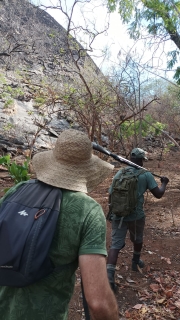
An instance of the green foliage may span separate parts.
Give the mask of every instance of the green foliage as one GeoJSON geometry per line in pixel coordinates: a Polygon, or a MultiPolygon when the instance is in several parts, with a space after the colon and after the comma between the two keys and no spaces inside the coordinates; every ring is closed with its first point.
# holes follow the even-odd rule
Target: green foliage
{"type": "Polygon", "coordinates": [[[125,0],[127,1],[122,1],[121,6],[119,6],[119,12],[122,17],[123,15],[123,22],[126,23],[129,21],[132,15],[134,7],[134,5],[132,1],[133,0],[125,0]]]}
{"type": "MultiPolygon", "coordinates": [[[[169,52],[168,54],[171,59],[167,61],[167,65],[170,69],[174,66],[177,61],[177,54],[179,54],[180,46],[179,38],[180,36],[180,31],[179,27],[180,23],[180,0],[175,0],[171,1],[169,0],[163,1],[165,0],[107,0],[108,6],[110,11],[115,11],[117,7],[123,23],[129,24],[129,33],[131,38],[136,39],[140,38],[146,28],[148,33],[154,37],[159,37],[163,39],[167,40],[167,37],[172,40],[179,50],[169,52]]],[[[174,78],[180,83],[180,75],[179,68],[177,68],[174,78]]]]}
{"type": "Polygon", "coordinates": [[[168,56],[170,57],[170,61],[169,59],[167,66],[169,69],[172,69],[174,65],[174,64],[178,62],[178,57],[180,53],[178,50],[172,50],[174,51],[170,51],[168,54],[168,56]]]}
{"type": "Polygon", "coordinates": [[[5,84],[6,84],[6,81],[3,74],[0,74],[0,83],[5,84]]]}
{"type": "Polygon", "coordinates": [[[57,32],[56,31],[52,29],[50,33],[49,32],[48,36],[53,39],[57,36],[57,32]]]}
{"type": "Polygon", "coordinates": [[[149,121],[147,122],[152,122],[154,127],[152,127],[145,121],[143,119],[140,125],[140,120],[136,120],[135,122],[132,120],[123,122],[120,127],[120,132],[122,138],[127,139],[134,136],[134,132],[138,132],[140,128],[140,126],[141,124],[142,136],[145,137],[149,134],[151,134],[157,136],[161,134],[161,131],[159,130],[164,130],[166,126],[166,125],[159,122],[155,122],[151,116],[150,115],[146,115],[145,120],[149,121]],[[154,128],[155,126],[156,128],[156,129],[154,128]]]}
{"type": "Polygon", "coordinates": [[[36,99],[35,97],[35,102],[40,103],[42,103],[46,100],[45,99],[41,97],[37,97],[36,99]]]}
{"type": "Polygon", "coordinates": [[[109,0],[108,3],[108,7],[111,12],[114,12],[116,10],[117,2],[119,1],[113,0],[109,0]]]}
{"type": "Polygon", "coordinates": [[[6,90],[7,92],[12,93],[13,92],[13,88],[12,87],[8,85],[6,88],[6,90]]]}
{"type": "Polygon", "coordinates": [[[45,97],[36,97],[35,100],[36,106],[38,106],[44,104],[46,100],[45,97]]]}
{"type": "Polygon", "coordinates": [[[14,98],[13,100],[10,94],[6,92],[2,92],[0,95],[0,98],[4,100],[4,106],[2,107],[7,108],[10,106],[14,104],[14,98]]]}
{"type": "Polygon", "coordinates": [[[65,49],[64,48],[60,48],[59,51],[60,54],[65,54],[65,49]]]}
{"type": "Polygon", "coordinates": [[[15,88],[14,90],[13,88],[12,96],[15,98],[19,96],[20,96],[24,95],[24,91],[20,88],[15,88]]]}
{"type": "Polygon", "coordinates": [[[161,130],[164,130],[166,127],[166,125],[159,122],[155,122],[155,124],[154,124],[156,128],[156,130],[154,127],[152,131],[151,129],[152,134],[153,132],[155,136],[159,136],[161,134],[161,130]]]}
{"type": "Polygon", "coordinates": [[[22,181],[26,181],[30,179],[30,175],[28,173],[29,159],[26,160],[23,164],[24,165],[17,165],[15,161],[11,162],[10,157],[9,155],[1,157],[0,158],[0,164],[6,167],[7,168],[11,178],[12,178],[15,184],[16,184],[22,181]]]}
{"type": "Polygon", "coordinates": [[[50,32],[49,37],[54,38],[55,38],[55,34],[51,33],[50,32]]]}
{"type": "Polygon", "coordinates": [[[14,125],[11,123],[5,123],[7,124],[3,126],[3,130],[8,131],[14,128],[14,125]]]}
{"type": "Polygon", "coordinates": [[[180,85],[180,67],[177,67],[176,72],[175,70],[174,78],[177,82],[178,85],[180,85]]]}
{"type": "Polygon", "coordinates": [[[175,1],[153,0],[108,0],[108,6],[110,11],[114,11],[118,7],[119,12],[124,23],[130,23],[134,20],[136,20],[136,28],[141,27],[146,27],[149,33],[155,34],[162,33],[162,32],[171,34],[177,31],[178,25],[179,16],[178,7],[180,7],[180,1],[175,1]]]}
{"type": "Polygon", "coordinates": [[[9,106],[13,105],[14,101],[12,98],[8,98],[5,102],[4,104],[4,108],[8,108],[9,106]]]}
{"type": "MultiPolygon", "coordinates": [[[[10,106],[14,104],[14,99],[18,97],[23,95],[24,93],[22,89],[20,88],[13,88],[10,86],[9,85],[5,85],[5,82],[4,84],[3,91],[0,95],[1,98],[5,100],[4,107],[4,108],[8,108],[10,106]]],[[[0,78],[0,83],[1,81],[1,76],[0,78]]]]}
{"type": "Polygon", "coordinates": [[[33,115],[34,113],[34,112],[30,110],[26,113],[28,113],[28,115],[33,115]]]}

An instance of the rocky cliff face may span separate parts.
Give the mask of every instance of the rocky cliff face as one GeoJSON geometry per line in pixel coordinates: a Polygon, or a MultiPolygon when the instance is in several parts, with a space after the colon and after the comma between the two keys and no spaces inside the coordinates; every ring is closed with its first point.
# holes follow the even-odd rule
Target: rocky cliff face
{"type": "MultiPolygon", "coordinates": [[[[71,63],[72,57],[77,55],[77,51],[73,50],[69,51],[67,43],[67,36],[66,31],[57,21],[44,11],[36,7],[26,0],[0,0],[0,135],[0,148],[5,145],[4,150],[8,151],[12,147],[17,149],[21,144],[20,149],[28,148],[36,134],[36,139],[35,148],[49,148],[54,144],[57,135],[66,128],[75,126],[77,129],[77,124],[73,124],[72,119],[64,116],[63,112],[53,113],[48,130],[43,130],[37,134],[38,128],[36,118],[39,114],[37,111],[36,90],[40,90],[44,83],[51,85],[52,80],[57,82],[57,86],[62,85],[57,78],[71,63]],[[12,141],[16,138],[16,146],[12,141]],[[17,142],[21,142],[18,146],[17,142]]],[[[78,62],[81,67],[84,67],[87,59],[91,62],[92,69],[95,73],[100,72],[88,55],[83,55],[78,62]]],[[[64,81],[69,81],[70,72],[68,77],[64,75],[64,81]]],[[[73,42],[80,46],[74,38],[73,42]]],[[[61,109],[60,103],[56,108],[61,109]]]]}
{"type": "Polygon", "coordinates": [[[56,56],[61,57],[61,61],[64,60],[68,63],[68,52],[66,42],[66,30],[59,24],[47,13],[31,4],[26,0],[2,0],[0,3],[0,41],[1,49],[0,54],[1,58],[0,63],[1,66],[8,65],[8,68],[17,68],[17,63],[21,64],[25,67],[31,68],[35,65],[43,66],[46,69],[53,69],[53,63],[56,56]]]}
{"type": "MultiPolygon", "coordinates": [[[[67,43],[67,34],[65,29],[52,17],[48,13],[33,5],[27,0],[0,0],[0,66],[4,67],[6,65],[6,69],[16,69],[21,65],[30,69],[31,69],[35,66],[47,73],[53,70],[58,70],[58,65],[62,65],[62,63],[69,64],[71,57],[67,43]]],[[[91,60],[92,65],[97,73],[98,69],[88,55],[84,55],[79,59],[82,66],[84,62],[87,59],[91,60]]],[[[77,50],[75,49],[70,52],[77,56],[77,50]]],[[[82,48],[80,44],[74,39],[73,39],[76,45],[82,48]]]]}

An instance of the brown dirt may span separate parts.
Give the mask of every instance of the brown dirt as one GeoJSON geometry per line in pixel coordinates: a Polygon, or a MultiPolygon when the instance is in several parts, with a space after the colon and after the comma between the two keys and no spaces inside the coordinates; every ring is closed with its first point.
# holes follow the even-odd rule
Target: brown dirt
{"type": "MultiPolygon", "coordinates": [[[[116,282],[118,286],[118,291],[116,296],[119,307],[119,319],[123,320],[128,319],[143,319],[158,319],[162,320],[175,319],[180,319],[180,254],[179,250],[180,232],[180,218],[179,214],[180,208],[180,166],[179,162],[180,152],[173,152],[171,151],[163,156],[163,158],[160,162],[158,153],[151,154],[151,160],[145,163],[146,168],[159,175],[167,176],[170,180],[165,193],[162,199],[158,200],[153,197],[149,191],[145,196],[145,200],[146,224],[144,236],[144,244],[142,252],[142,258],[145,263],[145,267],[142,272],[131,272],[132,244],[127,236],[126,246],[119,255],[116,273],[116,282]]],[[[76,276],[76,284],[74,294],[70,303],[68,320],[83,320],[84,316],[81,293],[80,282],[80,275],[78,270],[76,276]]],[[[106,215],[108,208],[108,188],[111,183],[113,175],[120,168],[115,168],[112,176],[107,179],[94,191],[90,194],[95,200],[101,204],[106,215]]],[[[12,185],[12,181],[7,177],[8,175],[0,170],[0,193],[2,196],[4,188],[12,185]]],[[[110,246],[111,223],[107,221],[107,250],[110,246]]],[[[159,185],[160,179],[156,178],[159,185]]]]}

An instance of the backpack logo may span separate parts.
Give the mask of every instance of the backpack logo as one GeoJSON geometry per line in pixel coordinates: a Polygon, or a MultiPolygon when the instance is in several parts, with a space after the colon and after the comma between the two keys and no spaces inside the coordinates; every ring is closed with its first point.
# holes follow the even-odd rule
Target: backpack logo
{"type": "Polygon", "coordinates": [[[28,216],[28,213],[24,210],[17,213],[20,214],[22,216],[28,216]]]}

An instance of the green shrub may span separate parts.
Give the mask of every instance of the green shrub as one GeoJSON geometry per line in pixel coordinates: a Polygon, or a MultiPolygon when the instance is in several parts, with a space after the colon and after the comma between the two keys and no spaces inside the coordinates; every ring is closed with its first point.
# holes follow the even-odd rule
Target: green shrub
{"type": "Polygon", "coordinates": [[[35,100],[34,100],[37,105],[39,105],[45,103],[45,101],[46,101],[44,97],[36,97],[35,100]]]}
{"type": "Polygon", "coordinates": [[[7,124],[3,126],[3,130],[8,131],[9,131],[14,128],[14,125],[11,123],[7,123],[7,124]]]}
{"type": "Polygon", "coordinates": [[[6,156],[0,157],[0,164],[6,167],[8,170],[10,176],[13,180],[15,184],[20,183],[18,182],[26,181],[30,179],[30,175],[28,173],[29,159],[28,159],[25,161],[24,161],[23,165],[17,165],[15,161],[11,162],[10,160],[10,156],[8,155],[6,156]]]}
{"type": "Polygon", "coordinates": [[[8,98],[5,102],[4,104],[4,108],[8,108],[10,106],[14,104],[14,100],[12,98],[8,98]]]}
{"type": "Polygon", "coordinates": [[[156,136],[161,135],[161,130],[164,130],[166,126],[165,124],[155,121],[150,115],[146,115],[145,118],[148,122],[152,122],[153,123],[153,127],[148,124],[147,122],[142,119],[141,123],[140,125],[140,121],[138,120],[135,121],[131,120],[123,122],[120,127],[121,131],[121,136],[126,139],[133,136],[134,134],[134,132],[139,132],[140,126],[141,125],[142,135],[142,137],[146,137],[149,134],[155,135],[156,136]]]}

